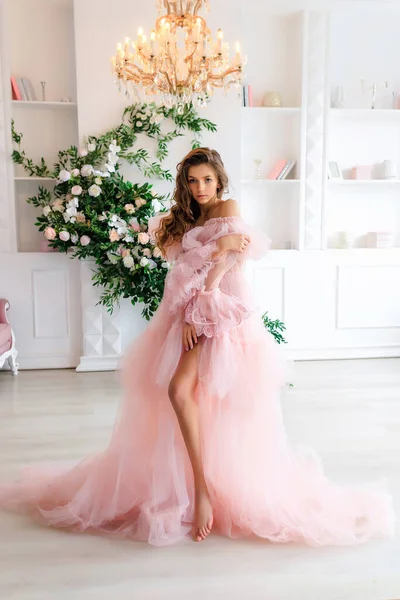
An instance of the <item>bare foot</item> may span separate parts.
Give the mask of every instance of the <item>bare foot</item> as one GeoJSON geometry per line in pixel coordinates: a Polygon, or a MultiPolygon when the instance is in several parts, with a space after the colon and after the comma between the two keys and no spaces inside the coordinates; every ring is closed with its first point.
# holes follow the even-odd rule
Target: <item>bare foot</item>
{"type": "Polygon", "coordinates": [[[206,490],[196,493],[195,506],[195,515],[194,534],[193,539],[198,542],[203,540],[210,534],[213,524],[213,511],[209,496],[206,490]]]}

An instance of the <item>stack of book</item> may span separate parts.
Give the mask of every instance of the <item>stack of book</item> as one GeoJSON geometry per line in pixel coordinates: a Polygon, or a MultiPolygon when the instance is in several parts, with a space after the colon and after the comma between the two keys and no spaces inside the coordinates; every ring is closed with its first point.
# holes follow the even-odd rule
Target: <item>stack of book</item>
{"type": "Polygon", "coordinates": [[[268,180],[282,180],[287,178],[292,172],[296,164],[296,161],[290,160],[282,159],[277,161],[268,176],[268,180]]]}
{"type": "Polygon", "coordinates": [[[11,82],[12,100],[36,101],[37,100],[35,92],[32,84],[30,80],[24,77],[20,78],[11,77],[11,82]]]}
{"type": "Polygon", "coordinates": [[[253,99],[252,86],[250,85],[244,85],[242,89],[242,106],[247,107],[253,106],[253,99]]]}

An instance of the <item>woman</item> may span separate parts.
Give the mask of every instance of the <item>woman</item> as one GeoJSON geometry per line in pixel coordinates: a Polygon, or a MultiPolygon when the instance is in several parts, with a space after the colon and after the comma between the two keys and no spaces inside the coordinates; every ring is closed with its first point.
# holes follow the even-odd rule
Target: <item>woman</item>
{"type": "Polygon", "coordinates": [[[124,358],[121,371],[125,395],[108,449],[72,467],[27,470],[19,483],[11,484],[0,492],[1,506],[30,513],[46,524],[81,531],[86,530],[116,533],[156,545],[171,544],[191,532],[196,541],[204,540],[213,528],[230,537],[257,535],[275,542],[298,541],[314,545],[361,543],[373,536],[391,535],[394,521],[390,498],[383,492],[342,488],[327,481],[318,460],[310,451],[301,454],[292,450],[285,435],[278,395],[285,382],[284,362],[274,338],[265,329],[243,274],[244,259],[261,257],[269,249],[269,238],[242,221],[236,201],[222,199],[229,180],[218,152],[203,147],[189,153],[178,166],[174,203],[169,214],[154,216],[149,225],[153,238],[167,259],[176,263],[167,275],[163,299],[149,327],[130,348],[124,358]]]}

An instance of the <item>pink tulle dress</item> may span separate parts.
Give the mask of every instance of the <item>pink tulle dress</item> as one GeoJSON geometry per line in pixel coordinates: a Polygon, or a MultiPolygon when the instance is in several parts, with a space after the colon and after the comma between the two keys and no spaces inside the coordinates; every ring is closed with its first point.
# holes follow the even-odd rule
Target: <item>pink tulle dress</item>
{"type": "MultiPolygon", "coordinates": [[[[314,546],[358,544],[372,537],[391,535],[395,525],[390,496],[380,487],[365,489],[342,487],[327,480],[318,459],[312,451],[300,451],[292,449],[285,433],[279,398],[285,383],[285,362],[280,347],[264,326],[243,272],[245,259],[258,259],[268,251],[270,241],[262,232],[249,226],[239,217],[216,217],[187,232],[181,243],[170,248],[168,259],[174,263],[167,276],[163,299],[147,330],[133,343],[124,356],[121,367],[124,396],[109,445],[103,452],[85,459],[74,466],[32,467],[23,471],[19,481],[0,487],[0,507],[32,515],[47,525],[79,531],[105,532],[148,542],[157,546],[175,543],[191,532],[194,515],[194,486],[191,466],[175,414],[168,396],[168,385],[182,354],[181,328],[184,321],[194,324],[203,341],[199,355],[199,379],[195,398],[198,403],[203,466],[214,510],[214,529],[228,537],[257,536],[273,542],[299,542],[314,546]],[[211,259],[218,238],[231,233],[248,233],[252,241],[244,253],[230,252],[214,263],[211,259]]],[[[154,231],[163,215],[151,219],[150,230],[154,231]]]]}

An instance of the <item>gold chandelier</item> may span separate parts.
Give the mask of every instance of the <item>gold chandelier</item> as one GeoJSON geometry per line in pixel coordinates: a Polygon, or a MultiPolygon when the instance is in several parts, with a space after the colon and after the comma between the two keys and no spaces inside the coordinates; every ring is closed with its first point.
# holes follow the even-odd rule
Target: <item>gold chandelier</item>
{"type": "Polygon", "coordinates": [[[211,33],[204,18],[197,14],[204,5],[209,12],[209,0],[156,0],[159,16],[148,40],[141,27],[135,42],[126,37],[124,43],[118,43],[116,56],[112,57],[112,71],[115,76],[119,89],[124,89],[127,96],[133,97],[135,101],[154,100],[169,108],[176,106],[182,110],[185,104],[193,103],[204,107],[215,89],[222,88],[227,92],[233,84],[240,94],[242,83],[242,68],[245,63],[242,59],[239,43],[236,43],[236,52],[231,61],[229,55],[229,44],[224,42],[222,29],[218,29],[216,41],[213,42],[211,33]]]}

